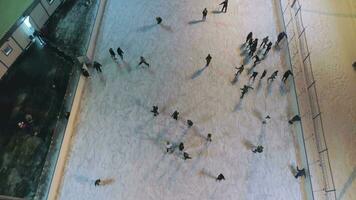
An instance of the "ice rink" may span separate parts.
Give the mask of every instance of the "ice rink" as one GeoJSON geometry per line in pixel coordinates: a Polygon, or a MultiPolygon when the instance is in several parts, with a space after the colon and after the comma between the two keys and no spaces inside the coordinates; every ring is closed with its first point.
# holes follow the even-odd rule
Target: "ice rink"
{"type": "Polygon", "coordinates": [[[91,70],[92,76],[87,83],[77,126],[59,194],[59,200],[139,200],[161,200],[233,200],[240,199],[295,200],[304,199],[303,181],[294,179],[291,168],[299,164],[299,149],[297,139],[297,125],[288,125],[288,119],[297,112],[292,79],[288,79],[285,85],[281,81],[283,73],[288,69],[282,52],[273,48],[268,55],[254,70],[259,73],[255,82],[249,81],[248,69],[252,68],[253,60],[248,63],[236,83],[232,82],[236,69],[245,61],[244,50],[241,46],[250,30],[259,40],[268,35],[274,42],[279,31],[279,21],[273,1],[257,0],[229,0],[228,13],[219,13],[221,1],[187,0],[174,1],[160,0],[108,0],[96,48],[95,59],[103,64],[103,73],[99,74],[91,70]],[[176,144],[184,142],[186,152],[191,155],[192,160],[183,160],[177,148],[173,154],[167,154],[165,148],[166,140],[176,144]],[[124,52],[124,61],[119,60],[117,64],[111,59],[108,50],[112,46],[115,50],[119,45],[124,52]],[[249,83],[254,88],[240,101],[240,88],[249,83]],[[280,70],[277,79],[269,85],[265,79],[276,70],[280,70]],[[264,145],[264,152],[260,154],[251,153],[252,145],[264,145]],[[140,56],[144,56],[150,64],[149,69],[138,66],[140,56]],[[155,118],[150,111],[153,105],[158,105],[160,114],[155,118]],[[205,68],[205,58],[209,53],[213,57],[210,66],[205,68]],[[209,11],[206,22],[200,21],[205,6],[209,11]],[[180,113],[178,121],[172,119],[171,115],[177,109],[180,113]],[[104,181],[104,185],[95,187],[93,182],[99,178],[104,181]],[[227,180],[219,182],[214,180],[221,172],[227,180]],[[163,20],[162,25],[156,25],[155,17],[161,16],[163,20]],[[259,81],[263,69],[267,69],[267,77],[259,81]],[[193,127],[187,128],[186,119],[191,119],[194,123],[193,127]],[[268,115],[272,117],[266,124],[262,124],[262,119],[268,115]],[[212,133],[212,142],[206,142],[207,133],[212,133]]]}

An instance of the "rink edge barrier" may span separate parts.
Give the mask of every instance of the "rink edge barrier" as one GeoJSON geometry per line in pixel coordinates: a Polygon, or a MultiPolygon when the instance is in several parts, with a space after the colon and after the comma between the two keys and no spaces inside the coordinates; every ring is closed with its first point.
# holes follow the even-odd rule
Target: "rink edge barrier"
{"type": "MultiPolygon", "coordinates": [[[[58,193],[62,183],[62,179],[65,167],[66,167],[67,157],[69,153],[71,141],[75,128],[75,123],[77,119],[83,94],[87,80],[87,78],[81,75],[76,91],[68,122],[62,143],[60,150],[59,156],[57,161],[54,174],[51,182],[50,189],[48,193],[48,200],[56,200],[58,197],[58,193]]],[[[89,46],[86,55],[88,58],[92,60],[94,55],[97,40],[100,30],[101,23],[103,18],[106,4],[108,0],[100,0],[100,4],[98,10],[98,12],[90,39],[89,46]]]]}

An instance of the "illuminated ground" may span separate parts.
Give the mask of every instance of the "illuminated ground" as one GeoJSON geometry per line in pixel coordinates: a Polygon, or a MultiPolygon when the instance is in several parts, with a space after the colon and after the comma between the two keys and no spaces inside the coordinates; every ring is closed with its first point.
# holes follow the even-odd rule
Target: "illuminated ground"
{"type": "MultiPolygon", "coordinates": [[[[103,74],[99,75],[93,71],[85,92],[80,115],[59,197],[64,200],[73,199],[135,200],[140,199],[252,199],[303,199],[302,181],[294,179],[290,167],[299,164],[299,149],[296,136],[298,132],[296,126],[290,126],[286,121],[296,112],[295,99],[291,79],[285,85],[280,82],[281,76],[287,67],[280,51],[272,50],[267,58],[254,69],[261,74],[264,69],[268,70],[267,77],[275,70],[279,70],[279,76],[271,85],[267,85],[266,79],[251,83],[254,88],[242,101],[239,99],[241,87],[248,82],[247,69],[235,84],[231,83],[235,72],[234,67],[242,64],[244,60],[241,45],[249,31],[253,31],[255,37],[262,38],[269,35],[274,41],[279,30],[274,5],[269,1],[231,1],[226,14],[216,12],[219,7],[217,2],[207,3],[203,0],[187,1],[175,1],[109,0],[97,44],[96,59],[103,64],[103,74]],[[177,153],[166,155],[164,143],[168,140],[177,143],[184,141],[187,152],[192,156],[192,160],[183,161],[177,153]],[[114,63],[108,54],[108,48],[118,46],[125,51],[124,62],[114,63]],[[266,150],[261,154],[252,154],[251,145],[262,144],[266,150]],[[137,65],[142,54],[150,64],[150,68],[142,68],[137,65]],[[150,111],[153,104],[159,106],[161,114],[155,119],[150,111]],[[202,9],[208,7],[209,13],[206,22],[200,22],[202,9]],[[204,69],[205,58],[209,52],[213,57],[211,65],[204,69]],[[176,109],[181,113],[179,122],[174,120],[169,116],[176,109]],[[213,178],[222,172],[226,178],[225,182],[217,183],[213,178]],[[98,178],[106,180],[107,184],[99,187],[94,187],[94,181],[98,178]],[[262,125],[261,118],[268,114],[273,118],[266,125],[262,125]],[[213,135],[213,143],[206,143],[205,137],[210,131],[213,135]],[[194,121],[194,127],[188,129],[185,123],[186,118],[194,121]],[[161,26],[155,24],[155,16],[161,16],[164,22],[161,26]]],[[[251,68],[251,62],[245,68],[251,68]]]]}

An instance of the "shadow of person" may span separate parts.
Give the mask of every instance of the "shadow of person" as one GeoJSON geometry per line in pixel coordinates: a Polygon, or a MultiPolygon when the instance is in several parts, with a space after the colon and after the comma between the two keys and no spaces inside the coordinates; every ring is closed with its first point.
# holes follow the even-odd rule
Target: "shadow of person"
{"type": "Polygon", "coordinates": [[[136,30],[139,32],[146,32],[150,30],[156,26],[158,24],[153,24],[151,25],[146,25],[141,27],[136,30]]]}
{"type": "Polygon", "coordinates": [[[199,20],[193,20],[188,22],[189,25],[192,25],[197,24],[205,21],[201,19],[199,20]]]}
{"type": "Polygon", "coordinates": [[[211,173],[204,169],[203,169],[198,173],[202,176],[206,176],[211,178],[216,179],[216,176],[215,176],[211,173]]]}
{"type": "Polygon", "coordinates": [[[242,142],[245,147],[247,150],[251,150],[251,149],[255,148],[255,144],[254,146],[251,141],[244,139],[242,142]]]}
{"type": "Polygon", "coordinates": [[[161,24],[159,25],[165,30],[169,32],[173,32],[173,31],[172,27],[167,25],[161,24]]]}
{"type": "Polygon", "coordinates": [[[191,79],[194,79],[200,76],[207,67],[208,66],[204,66],[203,68],[198,70],[192,74],[191,79]]]}
{"type": "Polygon", "coordinates": [[[220,10],[216,10],[212,11],[213,14],[217,14],[224,13],[220,10]]]}

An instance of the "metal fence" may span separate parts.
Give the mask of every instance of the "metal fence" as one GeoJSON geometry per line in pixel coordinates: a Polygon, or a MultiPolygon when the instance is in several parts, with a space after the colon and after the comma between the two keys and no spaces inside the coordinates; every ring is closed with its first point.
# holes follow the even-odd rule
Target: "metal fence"
{"type": "Polygon", "coordinates": [[[316,82],[314,78],[313,69],[310,57],[311,55],[308,46],[305,26],[303,25],[301,4],[299,0],[277,0],[279,1],[284,24],[285,31],[288,36],[288,49],[290,56],[290,63],[293,70],[298,101],[303,124],[303,138],[307,156],[307,160],[312,187],[313,197],[314,199],[331,200],[336,200],[336,191],[331,167],[329,159],[328,147],[326,143],[321,112],[319,107],[318,94],[316,88],[316,82]]]}

